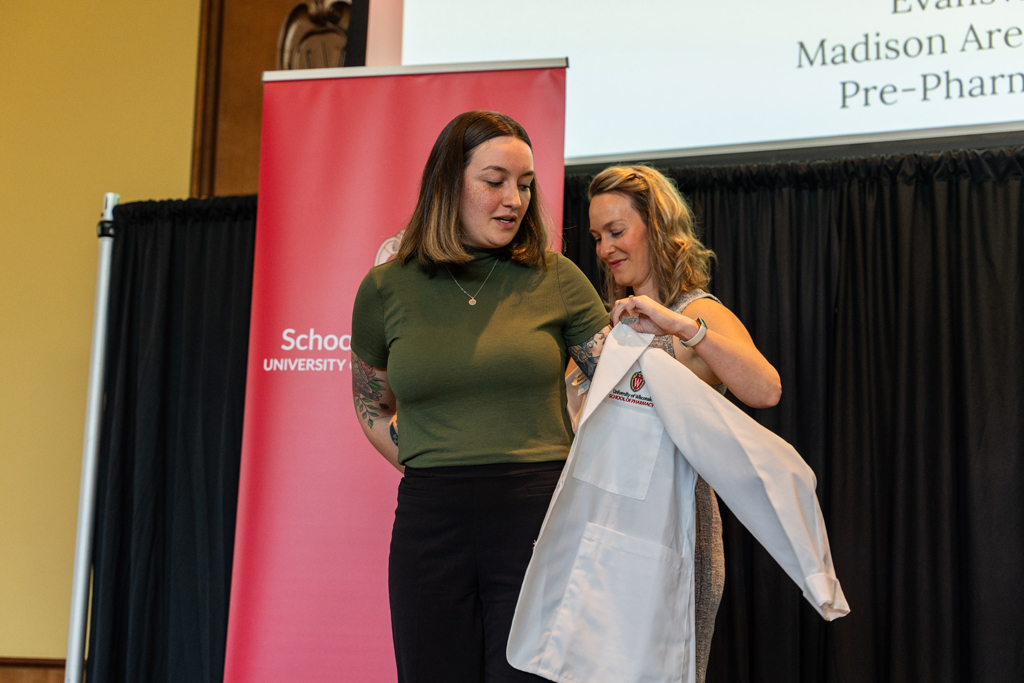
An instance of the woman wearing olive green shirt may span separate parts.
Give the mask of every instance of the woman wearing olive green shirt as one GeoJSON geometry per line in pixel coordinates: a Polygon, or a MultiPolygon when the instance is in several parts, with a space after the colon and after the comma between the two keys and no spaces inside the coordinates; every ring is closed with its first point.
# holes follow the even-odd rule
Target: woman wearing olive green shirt
{"type": "Polygon", "coordinates": [[[418,202],[395,260],[372,269],[359,288],[353,313],[352,365],[354,402],[363,430],[376,449],[405,474],[399,488],[389,564],[389,589],[399,682],[532,682],[540,678],[511,668],[505,657],[509,628],[532,547],[571,443],[572,429],[566,406],[563,372],[569,356],[591,375],[607,330],[608,314],[595,290],[571,261],[547,250],[548,236],[538,203],[530,140],[520,124],[499,113],[476,111],[457,116],[439,135],[424,170],[418,202]]]}

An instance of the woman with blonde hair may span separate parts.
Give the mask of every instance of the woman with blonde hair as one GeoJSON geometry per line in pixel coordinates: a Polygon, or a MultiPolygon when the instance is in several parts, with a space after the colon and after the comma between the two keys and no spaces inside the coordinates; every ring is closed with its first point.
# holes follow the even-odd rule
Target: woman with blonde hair
{"type": "MultiPolygon", "coordinates": [[[[692,370],[699,378],[723,392],[727,389],[750,407],[770,407],[777,403],[782,392],[778,373],[757,349],[745,327],[733,313],[707,291],[713,254],[696,236],[694,214],[672,181],[655,169],[644,166],[619,166],[606,169],[594,178],[588,190],[590,229],[604,273],[606,297],[612,304],[612,325],[623,319],[639,332],[656,334],[652,343],[692,370]]],[[[697,681],[704,680],[714,623],[724,584],[724,560],[721,536],[721,520],[714,491],[700,478],[695,489],[697,530],[695,553],[696,661],[697,681]]]]}

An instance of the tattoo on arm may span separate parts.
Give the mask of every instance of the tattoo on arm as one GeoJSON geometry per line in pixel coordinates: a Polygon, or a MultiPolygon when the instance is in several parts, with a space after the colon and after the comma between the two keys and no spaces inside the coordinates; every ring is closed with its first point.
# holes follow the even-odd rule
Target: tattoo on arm
{"type": "Polygon", "coordinates": [[[376,375],[375,370],[372,366],[353,354],[351,367],[352,371],[353,400],[360,419],[365,420],[369,427],[373,428],[373,418],[378,418],[377,407],[388,409],[387,405],[379,402],[383,385],[380,379],[376,375]]]}
{"type": "Polygon", "coordinates": [[[391,418],[389,425],[389,429],[391,438],[395,445],[398,445],[397,418],[397,414],[391,418]]]}
{"type": "Polygon", "coordinates": [[[568,351],[580,369],[588,379],[592,379],[600,356],[599,351],[595,356],[595,349],[603,348],[603,343],[606,337],[603,332],[599,332],[590,339],[579,345],[568,347],[568,351]]]}
{"type": "Polygon", "coordinates": [[[672,335],[663,335],[661,336],[656,336],[649,346],[653,348],[659,348],[663,350],[671,357],[675,358],[674,345],[674,341],[672,335]]]}

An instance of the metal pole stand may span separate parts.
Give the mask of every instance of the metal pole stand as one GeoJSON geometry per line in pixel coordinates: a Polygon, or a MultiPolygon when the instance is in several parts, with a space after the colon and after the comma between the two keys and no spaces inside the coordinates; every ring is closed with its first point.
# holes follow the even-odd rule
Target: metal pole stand
{"type": "Polygon", "coordinates": [[[85,651],[92,561],[92,543],[95,512],[97,469],[103,399],[103,387],[111,262],[114,237],[113,226],[113,210],[121,198],[115,193],[105,193],[102,218],[98,226],[99,250],[92,339],[90,357],[83,452],[68,640],[64,682],[69,683],[82,683],[85,651]]]}

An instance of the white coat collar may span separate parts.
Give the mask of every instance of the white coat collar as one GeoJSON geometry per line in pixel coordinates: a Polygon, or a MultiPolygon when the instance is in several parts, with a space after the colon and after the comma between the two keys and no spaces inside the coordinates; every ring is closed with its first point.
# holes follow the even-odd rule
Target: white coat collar
{"type": "Polygon", "coordinates": [[[627,325],[620,322],[611,331],[606,338],[601,356],[601,361],[597,366],[583,409],[577,432],[601,402],[618,383],[640,356],[648,347],[655,335],[637,332],[627,325]]]}

